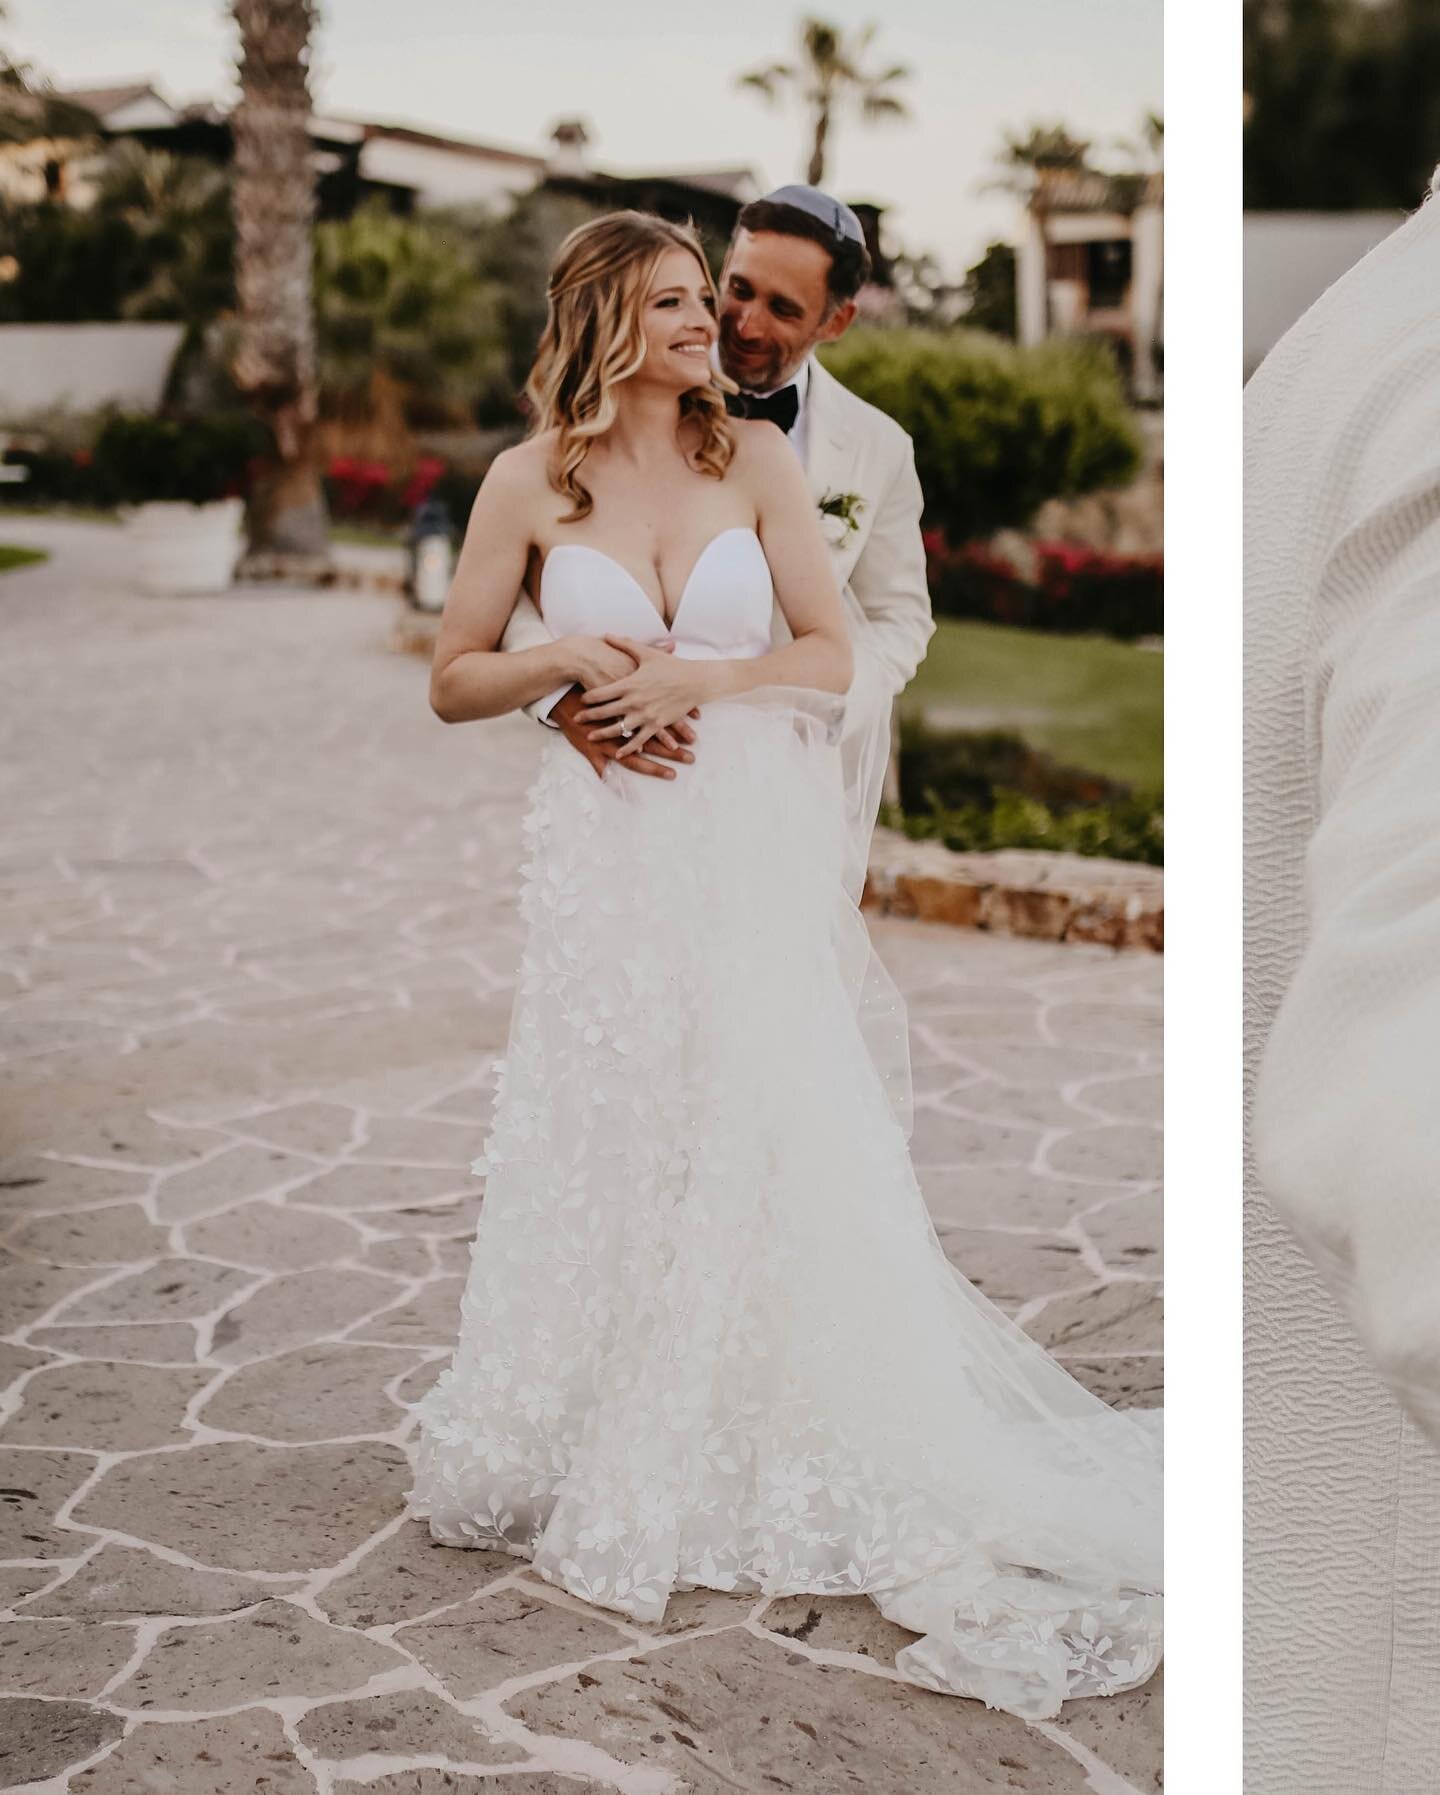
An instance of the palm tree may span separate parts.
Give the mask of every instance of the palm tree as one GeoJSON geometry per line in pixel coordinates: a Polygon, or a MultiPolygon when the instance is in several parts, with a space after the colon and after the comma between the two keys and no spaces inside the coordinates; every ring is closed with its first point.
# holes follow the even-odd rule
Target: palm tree
{"type": "Polygon", "coordinates": [[[776,102],[786,90],[794,89],[810,116],[813,135],[806,179],[812,186],[823,183],[829,134],[837,112],[852,103],[866,122],[900,121],[911,117],[907,105],[892,89],[911,74],[907,66],[897,64],[876,72],[863,67],[878,27],[868,24],[849,37],[841,28],[812,16],[801,20],[799,62],[775,62],[737,76],[738,85],[759,92],[767,101],[776,102]]]}
{"type": "Polygon", "coordinates": [[[1046,125],[1031,125],[1023,137],[1012,130],[1004,132],[1001,149],[994,154],[995,177],[982,184],[985,190],[1010,192],[1028,200],[1034,192],[1038,176],[1043,171],[1053,169],[1087,170],[1090,166],[1089,155],[1091,142],[1075,137],[1062,122],[1046,125]]]}
{"type": "Polygon", "coordinates": [[[236,383],[273,434],[277,456],[251,493],[251,553],[296,557],[324,564],[328,559],[328,532],[316,450],[318,399],[312,289],[315,180],[310,133],[309,59],[311,34],[317,18],[316,0],[231,0],[242,46],[239,67],[241,100],[231,119],[234,143],[235,273],[239,328],[233,371],[236,383]]]}

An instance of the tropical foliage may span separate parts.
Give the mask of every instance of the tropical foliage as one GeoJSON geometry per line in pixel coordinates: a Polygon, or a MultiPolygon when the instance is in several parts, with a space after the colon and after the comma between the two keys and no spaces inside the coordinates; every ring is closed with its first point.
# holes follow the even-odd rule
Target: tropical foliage
{"type": "Polygon", "coordinates": [[[1017,259],[1014,247],[1008,243],[994,242],[987,246],[984,256],[967,270],[961,290],[966,304],[964,319],[967,326],[1011,338],[1017,335],[1017,259]]]}
{"type": "Polygon", "coordinates": [[[233,237],[228,176],[205,160],[152,150],[132,141],[115,144],[106,154],[93,205],[81,211],[57,201],[12,206],[0,216],[0,240],[15,264],[14,277],[0,285],[0,321],[70,322],[127,319],[181,321],[195,334],[233,301],[233,237]]]}
{"type": "Polygon", "coordinates": [[[503,377],[504,359],[499,333],[500,292],[477,273],[472,249],[437,219],[397,216],[377,197],[344,220],[328,221],[317,227],[314,286],[319,378],[328,409],[342,409],[347,400],[368,399],[376,371],[418,393],[465,409],[479,386],[503,377]]]}
{"type": "Polygon", "coordinates": [[[1032,125],[1024,133],[1008,129],[1003,133],[1001,145],[994,155],[992,175],[985,185],[993,190],[1008,191],[1024,198],[1031,192],[1038,171],[1049,169],[1083,170],[1090,167],[1091,141],[1075,137],[1064,123],[1056,122],[1043,125],[1032,125]]]}
{"type": "Polygon", "coordinates": [[[1025,524],[1044,501],[1127,484],[1141,465],[1141,444],[1113,358],[1103,347],[1079,342],[1051,342],[1022,350],[982,331],[853,329],[823,353],[826,364],[848,387],[896,419],[914,440],[917,467],[926,497],[925,521],[957,544],[1025,524]]]}
{"type": "Polygon", "coordinates": [[[901,63],[874,69],[867,64],[878,28],[871,23],[848,35],[841,27],[813,16],[801,20],[797,57],[792,61],[774,61],[739,75],[737,84],[773,103],[788,94],[796,97],[806,112],[812,141],[805,179],[811,186],[823,184],[832,129],[839,114],[850,108],[866,123],[897,122],[910,117],[908,106],[895,90],[911,75],[901,63]]]}

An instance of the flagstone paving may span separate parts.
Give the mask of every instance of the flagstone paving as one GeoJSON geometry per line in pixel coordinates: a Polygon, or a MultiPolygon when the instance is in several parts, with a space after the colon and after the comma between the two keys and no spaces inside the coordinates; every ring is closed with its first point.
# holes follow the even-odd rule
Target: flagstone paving
{"type": "MultiPolygon", "coordinates": [[[[168,1788],[206,1795],[263,1787],[280,1795],[638,1795],[791,1790],[807,1795],[1160,1790],[1160,1682],[1034,1725],[901,1683],[890,1666],[907,1636],[864,1600],[676,1595],[660,1625],[643,1629],[572,1600],[508,1556],[440,1548],[400,1513],[414,1438],[409,1413],[452,1347],[482,1186],[465,1171],[485,1132],[491,1063],[503,1047],[515,957],[519,812],[539,742],[523,719],[447,730],[427,710],[423,664],[387,651],[395,601],[357,593],[241,591],[217,600],[154,600],[124,591],[119,533],[105,526],[15,520],[6,538],[53,549],[51,563],[0,579],[0,1339],[0,1786],[90,1795],[168,1788]]],[[[1160,1402],[1160,959],[1148,953],[1040,943],[878,918],[874,937],[910,1003],[917,1098],[915,1157],[940,1236],[955,1262],[1091,1387],[1122,1406],[1160,1402]]]]}

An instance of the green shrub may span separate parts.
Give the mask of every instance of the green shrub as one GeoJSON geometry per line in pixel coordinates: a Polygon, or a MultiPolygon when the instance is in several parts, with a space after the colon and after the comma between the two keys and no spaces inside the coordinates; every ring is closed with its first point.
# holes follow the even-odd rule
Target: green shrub
{"type": "Polygon", "coordinates": [[[437,218],[395,215],[383,200],[374,196],[348,218],[321,222],[315,233],[314,294],[318,365],[324,405],[338,415],[357,402],[366,405],[377,370],[402,386],[408,404],[428,399],[464,411],[478,392],[498,378],[503,367],[503,350],[497,318],[498,294],[475,272],[466,243],[437,218]]]}
{"type": "Polygon", "coordinates": [[[141,414],[115,414],[104,424],[95,442],[91,468],[94,498],[99,503],[134,504],[163,500],[201,504],[244,492],[253,463],[270,451],[270,436],[264,426],[246,414],[220,414],[190,418],[155,417],[141,414]]]}
{"type": "Polygon", "coordinates": [[[1066,808],[1128,796],[1130,788],[1122,782],[1056,762],[1053,756],[1030,746],[1020,735],[1008,730],[944,731],[931,728],[919,717],[902,717],[899,767],[901,805],[910,813],[986,802],[997,788],[1011,788],[1031,798],[1066,808]]]}
{"type": "Polygon", "coordinates": [[[83,209],[49,198],[33,203],[0,200],[0,252],[15,257],[14,277],[0,283],[0,322],[59,322],[131,319],[181,321],[192,338],[234,304],[234,237],[228,174],[203,157],[152,150],[133,140],[121,140],[104,149],[94,203],[83,209]]]}
{"type": "Polygon", "coordinates": [[[997,851],[1003,849],[1038,849],[1163,865],[1163,804],[1135,797],[1058,813],[1034,798],[998,788],[990,805],[969,805],[915,816],[887,806],[881,819],[914,839],[937,839],[957,851],[997,851]]]}
{"type": "Polygon", "coordinates": [[[1163,804],[1158,793],[1138,793],[1122,782],[1062,764],[1009,731],[941,731],[930,728],[920,718],[901,716],[900,805],[887,808],[885,820],[915,839],[938,839],[954,849],[987,852],[1002,848],[1046,849],[1163,864],[1163,804]]]}
{"type": "Polygon", "coordinates": [[[1091,343],[1057,341],[1022,349],[983,331],[856,328],[822,354],[825,364],[847,387],[894,418],[914,440],[917,468],[925,495],[925,520],[957,543],[1025,524],[1044,501],[1125,485],[1140,470],[1142,446],[1112,354],[1091,343]]]}

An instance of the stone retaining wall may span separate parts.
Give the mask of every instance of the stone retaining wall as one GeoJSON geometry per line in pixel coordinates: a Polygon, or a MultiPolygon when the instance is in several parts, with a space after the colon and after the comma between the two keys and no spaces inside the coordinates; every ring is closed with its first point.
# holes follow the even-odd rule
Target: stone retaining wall
{"type": "Polygon", "coordinates": [[[863,903],[864,909],[1017,936],[1163,951],[1163,871],[1147,865],[1062,853],[1029,850],[959,853],[933,841],[913,841],[894,829],[879,827],[875,833],[863,903]]]}

